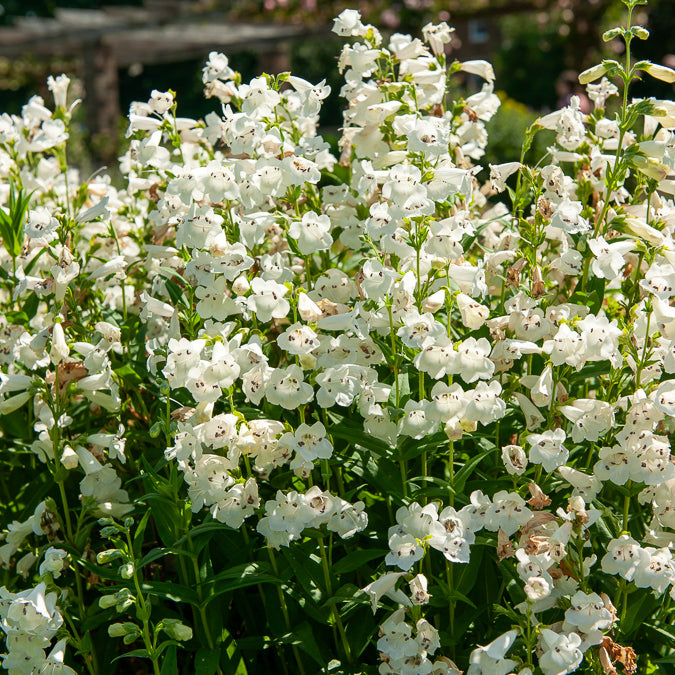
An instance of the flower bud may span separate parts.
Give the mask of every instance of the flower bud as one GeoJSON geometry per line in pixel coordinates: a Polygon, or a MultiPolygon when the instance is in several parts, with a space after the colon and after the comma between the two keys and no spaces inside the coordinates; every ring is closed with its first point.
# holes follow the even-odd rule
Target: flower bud
{"type": "Polygon", "coordinates": [[[111,624],[108,628],[108,633],[110,637],[126,637],[133,636],[134,638],[141,634],[140,628],[135,624],[131,622],[125,622],[123,623],[117,623],[111,624]]]}
{"type": "Polygon", "coordinates": [[[105,564],[123,556],[122,550],[117,549],[108,549],[97,554],[97,564],[105,564]]]}
{"type": "Polygon", "coordinates": [[[71,470],[77,467],[79,462],[78,456],[74,450],[69,445],[65,445],[64,449],[60,459],[61,463],[66,469],[71,470]]]}
{"type": "Polygon", "coordinates": [[[5,399],[0,404],[0,415],[6,415],[20,408],[30,399],[31,395],[29,392],[25,391],[5,399]]]}
{"type": "Polygon", "coordinates": [[[646,62],[642,69],[643,70],[656,79],[669,83],[675,82],[675,70],[661,65],[646,62]]]}
{"type": "Polygon", "coordinates": [[[615,27],[603,33],[602,38],[604,42],[609,42],[617,37],[623,33],[623,29],[619,27],[615,27]]]}
{"type": "Polygon", "coordinates": [[[578,78],[580,84],[584,85],[592,82],[600,78],[607,72],[608,68],[604,63],[601,63],[589,68],[581,73],[578,78]]]}
{"type": "Polygon", "coordinates": [[[536,406],[541,407],[549,405],[552,396],[553,388],[553,380],[552,369],[550,365],[547,365],[531,390],[531,397],[536,406]]]}
{"type": "Polygon", "coordinates": [[[235,294],[239,295],[243,295],[247,293],[250,289],[250,284],[246,276],[242,275],[235,279],[232,285],[232,289],[235,294]]]}
{"type": "Polygon", "coordinates": [[[59,322],[53,325],[52,336],[52,345],[49,353],[52,364],[57,365],[67,358],[69,354],[69,349],[65,340],[64,330],[59,322]]]}
{"type": "Polygon", "coordinates": [[[423,311],[434,313],[442,307],[445,302],[445,291],[441,289],[426,298],[423,302],[423,311]]]}
{"type": "Polygon", "coordinates": [[[193,635],[192,629],[181,622],[177,619],[164,619],[161,623],[161,629],[163,630],[172,638],[179,641],[186,641],[191,639],[193,635]]]}
{"type": "Polygon", "coordinates": [[[119,572],[120,576],[124,579],[130,579],[133,577],[135,569],[134,565],[131,563],[126,563],[119,568],[119,572]]]}

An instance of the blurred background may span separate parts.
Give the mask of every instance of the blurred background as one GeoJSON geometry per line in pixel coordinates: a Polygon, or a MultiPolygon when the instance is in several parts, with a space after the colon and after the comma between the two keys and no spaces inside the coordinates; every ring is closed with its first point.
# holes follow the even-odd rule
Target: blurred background
{"type": "MultiPolygon", "coordinates": [[[[364,21],[376,24],[385,34],[395,32],[418,34],[425,23],[444,21],[455,28],[448,58],[463,60],[481,58],[493,63],[496,73],[495,88],[503,102],[488,131],[491,140],[484,162],[517,159],[524,129],[540,114],[566,104],[576,89],[576,75],[603,57],[620,58],[624,45],[619,39],[606,44],[600,39],[603,31],[625,20],[625,7],[617,0],[354,0],[350,2],[315,0],[13,0],[0,0],[0,111],[19,114],[25,101],[36,92],[51,103],[45,77],[63,72],[73,77],[70,98],[82,97],[85,102],[76,113],[70,160],[86,169],[113,162],[124,146],[125,115],[132,100],[147,100],[153,89],[177,91],[179,116],[199,118],[220,107],[216,99],[204,99],[200,68],[211,50],[227,53],[233,68],[240,71],[245,82],[262,72],[290,71],[315,83],[326,77],[333,90],[321,116],[322,130],[330,137],[341,125],[340,79],[335,62],[343,41],[330,32],[333,17],[346,7],[360,9],[364,21]]],[[[647,42],[634,41],[636,57],[675,67],[675,1],[652,0],[636,9],[633,22],[646,26],[652,34],[647,42]]],[[[634,96],[673,97],[673,85],[651,81],[634,86],[634,96]]]]}

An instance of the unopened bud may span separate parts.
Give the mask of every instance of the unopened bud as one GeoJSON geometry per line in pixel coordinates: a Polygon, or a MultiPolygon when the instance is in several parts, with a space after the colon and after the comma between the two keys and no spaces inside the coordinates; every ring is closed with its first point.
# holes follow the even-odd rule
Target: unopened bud
{"type": "Polygon", "coordinates": [[[133,563],[126,563],[120,567],[119,572],[120,576],[124,579],[130,579],[133,577],[135,569],[133,563]]]}
{"type": "Polygon", "coordinates": [[[116,549],[108,549],[97,554],[97,560],[98,564],[105,564],[123,556],[122,550],[116,549]]]}
{"type": "Polygon", "coordinates": [[[135,624],[131,622],[125,622],[123,623],[117,623],[111,624],[108,628],[108,633],[110,637],[126,637],[133,636],[134,638],[141,634],[140,628],[135,624]]]}

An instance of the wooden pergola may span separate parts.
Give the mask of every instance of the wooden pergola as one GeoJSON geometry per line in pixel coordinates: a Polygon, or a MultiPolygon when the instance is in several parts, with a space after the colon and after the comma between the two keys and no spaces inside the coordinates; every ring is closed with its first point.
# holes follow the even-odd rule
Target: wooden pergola
{"type": "Polygon", "coordinates": [[[86,117],[92,139],[104,140],[114,155],[120,109],[118,70],[135,65],[166,64],[206,57],[211,50],[229,53],[245,50],[255,50],[260,56],[262,71],[276,73],[290,69],[285,46],[288,42],[327,34],[326,29],[308,28],[288,25],[250,24],[228,22],[223,14],[198,14],[192,11],[193,3],[178,0],[158,2],[147,0],[144,7],[110,7],[94,10],[58,9],[53,18],[25,18],[8,27],[0,27],[0,56],[12,59],[28,56],[35,59],[63,57],[77,59],[84,80],[86,117]]]}

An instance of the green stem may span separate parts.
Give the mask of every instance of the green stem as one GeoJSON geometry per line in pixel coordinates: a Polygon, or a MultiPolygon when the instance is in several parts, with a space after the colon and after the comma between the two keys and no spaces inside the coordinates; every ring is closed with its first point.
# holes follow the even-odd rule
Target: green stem
{"type": "Polygon", "coordinates": [[[129,557],[130,557],[133,571],[133,580],[136,593],[136,597],[137,617],[139,614],[143,625],[142,632],[142,636],[145,647],[148,653],[148,658],[152,661],[154,675],[161,675],[158,656],[156,652],[155,644],[151,638],[150,625],[150,609],[141,589],[136,563],[133,550],[133,543],[131,539],[130,531],[127,528],[126,535],[129,557]]]}
{"type": "MultiPolygon", "coordinates": [[[[346,633],[345,628],[336,605],[334,602],[331,606],[331,612],[339,633],[344,653],[348,663],[351,664],[353,660],[351,649],[346,633]]],[[[324,580],[326,587],[327,595],[331,598],[333,593],[332,588],[332,584],[330,576],[330,568],[326,554],[323,537],[319,537],[318,541],[320,550],[324,580]]],[[[338,646],[336,638],[336,647],[338,646]]]]}
{"type": "Polygon", "coordinates": [[[74,644],[82,656],[88,671],[92,675],[96,675],[98,670],[96,661],[95,650],[87,650],[84,645],[74,622],[67,611],[60,607],[60,611],[67,623],[71,632],[74,644]],[[91,655],[91,662],[86,656],[91,655]]]}
{"type": "MultiPolygon", "coordinates": [[[[206,607],[204,603],[203,592],[201,580],[201,575],[199,570],[198,555],[194,547],[189,529],[189,526],[186,530],[186,536],[191,557],[197,592],[199,600],[199,613],[204,630],[205,635],[210,652],[216,651],[216,647],[211,633],[208,619],[206,615],[206,607]]],[[[216,672],[220,675],[222,675],[222,670],[219,663],[216,672]]]]}
{"type": "Polygon", "coordinates": [[[449,492],[449,505],[454,507],[455,496],[454,487],[454,441],[449,441],[448,458],[448,473],[449,475],[448,480],[450,489],[449,492]]]}
{"type": "Polygon", "coordinates": [[[390,327],[390,335],[395,383],[395,405],[398,409],[400,402],[399,373],[398,351],[396,348],[396,340],[393,321],[393,317],[391,305],[387,305],[390,327]]]}
{"type": "MultiPolygon", "coordinates": [[[[453,657],[455,650],[455,640],[454,636],[455,618],[455,600],[450,597],[448,602],[449,620],[449,631],[453,657]]],[[[450,594],[454,588],[454,572],[453,565],[446,559],[445,563],[446,567],[446,576],[448,587],[448,593],[450,594]]]]}
{"type": "MultiPolygon", "coordinates": [[[[286,628],[289,634],[293,632],[285,596],[280,584],[276,584],[277,591],[281,609],[286,628]]],[[[278,579],[280,577],[275,555],[272,548],[268,546],[267,548],[268,554],[274,574],[278,579]]],[[[292,644],[292,649],[300,674],[305,675],[305,672],[302,660],[296,645],[292,644]]]]}
{"type": "MultiPolygon", "coordinates": [[[[623,532],[629,533],[628,526],[629,515],[630,505],[630,495],[626,495],[624,498],[623,516],[622,527],[623,532]]],[[[631,481],[628,481],[627,486],[630,490],[631,481]]]]}

